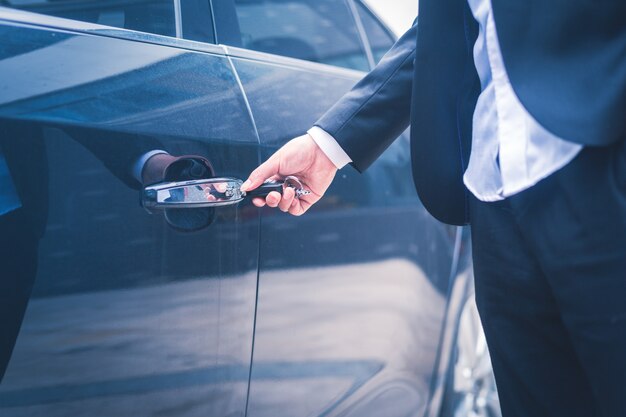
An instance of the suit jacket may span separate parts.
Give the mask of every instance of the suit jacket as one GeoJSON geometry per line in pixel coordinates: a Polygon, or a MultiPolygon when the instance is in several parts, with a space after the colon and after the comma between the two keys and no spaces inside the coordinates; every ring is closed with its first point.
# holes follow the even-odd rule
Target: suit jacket
{"type": "MultiPolygon", "coordinates": [[[[369,74],[315,123],[333,136],[352,159],[356,170],[364,171],[411,122],[411,150],[415,185],[423,204],[437,219],[452,224],[468,224],[468,192],[461,180],[470,156],[473,111],[480,91],[480,83],[473,61],[473,47],[478,34],[478,28],[466,0],[421,0],[419,21],[394,46],[373,71],[369,74]]],[[[566,140],[593,146],[608,145],[626,137],[626,3],[622,0],[491,0],[503,58],[513,89],[529,113],[548,130],[566,140]]]]}

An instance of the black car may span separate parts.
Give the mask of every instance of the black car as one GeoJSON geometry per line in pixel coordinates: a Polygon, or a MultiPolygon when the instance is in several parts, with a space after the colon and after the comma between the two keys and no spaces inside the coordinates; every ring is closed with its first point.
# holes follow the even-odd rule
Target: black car
{"type": "MultiPolygon", "coordinates": [[[[381,58],[395,38],[363,2],[351,0],[0,0],[0,331],[0,364],[7,369],[0,384],[0,416],[348,416],[361,417],[495,415],[498,408],[488,357],[472,301],[472,278],[466,229],[443,225],[428,215],[416,196],[411,178],[407,133],[401,136],[365,174],[349,168],[342,169],[324,198],[303,217],[295,218],[279,212],[255,208],[247,199],[214,208],[145,209],[139,201],[146,196],[141,175],[143,163],[157,152],[206,158],[211,168],[202,176],[245,180],[250,171],[290,138],[300,135],[381,58]]],[[[168,181],[188,180],[174,175],[168,181]]]]}

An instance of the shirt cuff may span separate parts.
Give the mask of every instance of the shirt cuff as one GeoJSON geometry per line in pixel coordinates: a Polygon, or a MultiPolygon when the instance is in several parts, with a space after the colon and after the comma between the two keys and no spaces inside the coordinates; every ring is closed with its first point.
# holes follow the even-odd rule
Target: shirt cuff
{"type": "Polygon", "coordinates": [[[314,126],[306,132],[309,134],[324,153],[339,170],[346,165],[352,162],[352,160],[344,150],[343,150],[334,137],[318,126],[314,126]]]}
{"type": "Polygon", "coordinates": [[[146,162],[153,156],[159,154],[167,154],[167,152],[163,150],[154,150],[147,152],[137,159],[135,163],[132,168],[132,172],[133,176],[139,183],[143,183],[142,178],[142,174],[143,168],[146,162]]]}

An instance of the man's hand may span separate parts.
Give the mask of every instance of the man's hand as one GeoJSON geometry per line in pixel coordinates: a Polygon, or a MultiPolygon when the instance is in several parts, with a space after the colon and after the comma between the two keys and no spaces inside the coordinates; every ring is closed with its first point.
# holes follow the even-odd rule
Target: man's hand
{"type": "Polygon", "coordinates": [[[246,191],[252,190],[260,186],[266,179],[274,179],[279,180],[290,175],[296,176],[302,183],[304,188],[311,191],[311,194],[295,198],[295,191],[289,187],[285,189],[282,195],[275,191],[268,194],[266,198],[254,198],[252,203],[258,207],[262,207],[266,204],[271,207],[277,207],[284,212],[297,216],[304,214],[307,210],[321,198],[330,185],[335,175],[337,169],[333,163],[316,144],[312,137],[307,134],[296,138],[287,143],[275,153],[264,163],[252,172],[246,182],[242,185],[241,190],[246,191]]]}

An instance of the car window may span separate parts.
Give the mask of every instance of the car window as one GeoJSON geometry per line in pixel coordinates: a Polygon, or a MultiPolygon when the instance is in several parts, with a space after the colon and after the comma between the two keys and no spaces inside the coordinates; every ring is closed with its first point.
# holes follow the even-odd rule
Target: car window
{"type": "Polygon", "coordinates": [[[363,27],[368,38],[375,62],[378,63],[383,56],[391,47],[395,42],[393,38],[374,15],[364,6],[360,2],[356,2],[358,12],[362,22],[363,27]]]}
{"type": "Polygon", "coordinates": [[[365,71],[369,69],[367,58],[362,45],[355,22],[346,2],[342,0],[235,0],[236,11],[241,35],[241,44],[244,48],[301,59],[365,71]]]}
{"type": "Polygon", "coordinates": [[[151,33],[169,36],[176,36],[175,0],[132,0],[110,1],[84,0],[0,0],[0,6],[10,7],[27,11],[76,20],[151,33]]]}

